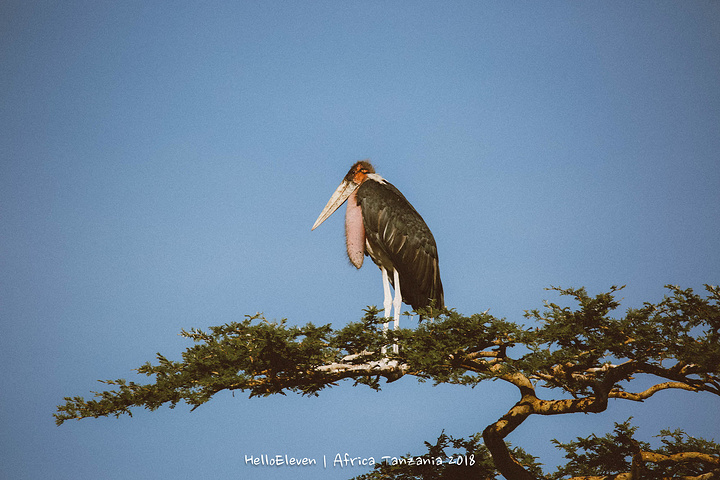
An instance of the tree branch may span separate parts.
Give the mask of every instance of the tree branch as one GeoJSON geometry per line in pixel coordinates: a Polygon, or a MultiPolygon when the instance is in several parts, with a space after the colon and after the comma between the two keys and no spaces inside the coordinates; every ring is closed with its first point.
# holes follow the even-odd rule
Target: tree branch
{"type": "Polygon", "coordinates": [[[328,381],[335,381],[347,378],[353,378],[359,376],[382,376],[389,382],[395,381],[404,375],[408,370],[408,365],[399,363],[397,360],[383,359],[362,364],[344,363],[333,363],[326,365],[319,366],[316,370],[325,374],[328,381]]]}
{"type": "Polygon", "coordinates": [[[692,462],[703,463],[713,465],[720,466],[720,457],[715,456],[698,452],[683,452],[670,455],[665,455],[653,452],[642,452],[642,457],[644,461],[651,462],[658,464],[671,463],[692,462]]]}
{"type": "Polygon", "coordinates": [[[666,382],[657,384],[639,393],[633,393],[615,389],[609,393],[609,398],[617,398],[641,402],[655,394],[656,392],[667,389],[682,389],[695,392],[699,391],[697,387],[680,382],[666,382]]]}

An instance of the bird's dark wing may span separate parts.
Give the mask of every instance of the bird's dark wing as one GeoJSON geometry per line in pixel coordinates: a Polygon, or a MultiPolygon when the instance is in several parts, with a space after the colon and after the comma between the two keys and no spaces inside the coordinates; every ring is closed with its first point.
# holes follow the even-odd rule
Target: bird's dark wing
{"type": "MultiPolygon", "coordinates": [[[[357,189],[357,200],[361,207],[364,226],[367,240],[376,254],[370,256],[377,265],[383,264],[383,257],[390,260],[393,265],[382,265],[390,272],[390,266],[398,271],[403,301],[416,309],[428,306],[431,300],[435,299],[435,307],[440,308],[444,307],[444,296],[440,277],[437,247],[432,233],[422,218],[397,188],[388,182],[368,179],[357,189]]],[[[393,282],[392,273],[389,273],[390,281],[393,282]]]]}

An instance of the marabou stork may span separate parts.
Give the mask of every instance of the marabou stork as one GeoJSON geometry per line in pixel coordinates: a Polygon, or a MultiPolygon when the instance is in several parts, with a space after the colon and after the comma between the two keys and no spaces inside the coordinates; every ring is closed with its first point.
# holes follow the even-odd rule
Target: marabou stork
{"type": "MultiPolygon", "coordinates": [[[[369,161],[359,161],[353,165],[313,225],[313,231],[348,199],[345,221],[345,228],[347,253],[351,263],[358,269],[362,266],[365,255],[369,255],[381,271],[384,290],[384,317],[390,318],[391,303],[394,310],[394,329],[398,330],[401,305],[403,301],[416,309],[429,306],[433,300],[436,308],[444,308],[444,299],[439,267],[437,248],[433,235],[423,219],[397,188],[376,173],[369,161]],[[391,283],[395,291],[394,301],[391,297],[390,287],[391,283]]],[[[384,325],[385,332],[388,328],[387,321],[384,325]]],[[[399,351],[396,344],[393,351],[399,351]]]]}

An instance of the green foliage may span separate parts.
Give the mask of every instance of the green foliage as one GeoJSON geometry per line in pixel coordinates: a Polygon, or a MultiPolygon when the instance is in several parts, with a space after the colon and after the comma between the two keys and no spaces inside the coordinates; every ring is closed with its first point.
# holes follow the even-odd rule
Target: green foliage
{"type": "MultiPolygon", "coordinates": [[[[511,449],[515,458],[537,477],[555,480],[593,476],[612,478],[616,475],[631,471],[633,458],[638,452],[656,453],[664,456],[701,453],[718,459],[716,464],[693,460],[689,457],[682,461],[644,462],[643,479],[649,480],[698,476],[706,473],[715,466],[720,466],[720,445],[713,441],[692,437],[680,430],[672,431],[662,430],[657,437],[661,440],[661,446],[653,449],[650,443],[635,439],[636,427],[631,426],[631,418],[621,423],[616,423],[612,432],[602,436],[592,435],[564,443],[552,439],[556,447],[564,452],[567,463],[545,478],[538,460],[519,448],[511,449]]],[[[406,455],[403,459],[414,459],[414,463],[377,464],[372,472],[358,477],[352,480],[400,480],[497,479],[499,475],[488,450],[481,442],[483,438],[478,433],[468,439],[455,439],[442,432],[435,445],[425,442],[428,452],[418,456],[406,455]],[[444,463],[439,466],[422,468],[423,461],[431,466],[431,461],[438,458],[446,459],[458,456],[462,458],[472,458],[475,462],[473,466],[444,463]],[[460,451],[446,452],[449,447],[460,451]]]]}
{"type": "MultiPolygon", "coordinates": [[[[138,373],[155,377],[155,383],[145,385],[120,379],[100,381],[119,388],[113,391],[95,392],[96,399],[86,401],[81,397],[65,398],[66,402],[55,415],[58,425],[67,419],[131,414],[130,407],[139,406],[154,410],[166,403],[173,409],[181,400],[196,408],[211,399],[213,395],[224,389],[248,391],[250,397],[284,393],[290,391],[316,396],[321,389],[334,385],[338,377],[318,371],[319,366],[338,361],[349,355],[363,353],[349,363],[359,363],[382,360],[381,347],[393,342],[400,342],[404,345],[399,355],[387,354],[391,358],[404,362],[420,380],[431,379],[437,383],[448,382],[474,385],[488,375],[470,375],[452,356],[494,345],[494,339],[510,337],[520,331],[514,325],[486,315],[463,317],[453,311],[442,317],[437,310],[433,322],[425,322],[416,330],[389,331],[387,335],[381,330],[384,319],[377,317],[377,309],[369,308],[361,321],[352,323],[334,332],[329,325],[317,326],[309,323],[303,327],[288,326],[287,321],[272,322],[259,315],[249,316],[243,321],[210,328],[210,332],[194,329],[180,333],[197,344],[184,351],[181,362],[170,361],[158,352],[156,365],[147,363],[137,369],[138,373]]],[[[371,375],[354,376],[356,384],[364,384],[380,390],[379,377],[371,375]]]]}
{"type": "MultiPolygon", "coordinates": [[[[687,454],[688,452],[705,454],[711,456],[719,460],[719,461],[713,464],[709,464],[703,461],[669,462],[652,467],[651,471],[656,478],[676,478],[684,476],[699,476],[708,472],[708,465],[712,465],[720,467],[720,449],[720,445],[714,441],[693,437],[688,435],[683,431],[678,429],[673,431],[666,430],[662,430],[657,437],[661,439],[662,447],[653,450],[654,452],[668,456],[679,454],[687,454]]],[[[718,468],[718,475],[720,475],[720,469],[718,468]]]]}
{"type": "MultiPolygon", "coordinates": [[[[154,378],[154,382],[141,384],[120,379],[103,381],[113,389],[96,393],[92,400],[68,396],[55,414],[57,425],[71,419],[129,414],[134,406],[154,410],[165,404],[172,408],[182,401],[196,408],[223,390],[240,390],[252,397],[292,392],[313,396],[345,379],[380,391],[382,376],[389,382],[408,374],[419,380],[472,386],[489,379],[506,381],[518,387],[522,397],[503,417],[483,430],[484,445],[477,436],[467,440],[455,439],[444,434],[419,459],[445,458],[450,448],[476,456],[473,467],[443,464],[407,470],[407,464],[382,464],[361,479],[495,478],[498,470],[506,477],[539,478],[543,475],[534,458],[519,449],[509,449],[503,439],[531,414],[554,415],[579,412],[596,413],[605,410],[610,399],[641,401],[664,389],[673,388],[720,395],[720,288],[706,285],[707,297],[700,297],[690,289],[668,286],[670,294],[657,304],[647,303],[617,318],[610,315],[620,306],[615,296],[623,287],[612,287],[609,292],[590,297],[584,289],[552,289],[576,304],[575,309],[546,302],[545,309],[525,312],[531,326],[525,326],[484,314],[464,316],[453,310],[427,309],[418,328],[383,331],[377,309],[368,307],[362,319],[335,331],[330,325],[289,326],[286,320],[269,321],[260,315],[209,329],[182,331],[182,335],[195,343],[175,362],[157,353],[157,364],[145,363],[136,372],[154,378]],[[537,386],[561,390],[560,399],[541,399],[534,393],[537,386]],[[643,391],[629,391],[640,374],[655,381],[643,391]],[[392,343],[401,345],[399,353],[381,352],[392,343]]],[[[716,444],[686,436],[683,432],[661,432],[662,447],[652,451],[646,443],[633,440],[634,428],[627,422],[617,425],[614,432],[603,437],[592,436],[557,446],[565,451],[568,463],[551,478],[590,475],[612,475],[641,467],[648,479],[653,475],[698,475],[719,464],[716,444]]]]}
{"type": "Polygon", "coordinates": [[[659,453],[670,455],[691,451],[712,455],[720,455],[720,444],[700,438],[691,437],[683,431],[679,429],[672,431],[662,429],[657,437],[661,439],[662,446],[656,450],[659,453]]]}
{"type": "Polygon", "coordinates": [[[326,386],[316,368],[333,358],[328,346],[331,329],[329,325],[317,327],[311,324],[302,327],[288,326],[286,320],[270,322],[257,315],[248,317],[243,321],[210,328],[210,333],[195,329],[181,331],[182,336],[192,339],[197,344],[187,349],[182,355],[183,362],[174,362],[157,353],[158,365],[147,363],[137,369],[138,373],[156,377],[154,384],[142,385],[121,379],[101,381],[108,385],[118,386],[118,390],[95,393],[97,399],[86,401],[81,397],[66,398],[66,405],[57,407],[56,422],[60,424],[67,419],[127,414],[131,416],[130,406],[142,406],[152,411],[167,403],[173,409],[181,399],[195,408],[208,401],[215,393],[225,389],[249,391],[250,396],[264,396],[289,390],[307,394],[315,394],[326,386]]]}
{"type": "MultiPolygon", "coordinates": [[[[542,372],[553,378],[545,385],[551,388],[561,388],[575,396],[591,394],[596,382],[588,381],[588,376],[573,376],[572,373],[583,372],[616,362],[633,362],[633,368],[612,370],[613,383],[620,390],[620,382],[631,380],[636,373],[662,374],[668,379],[680,378],[698,389],[720,393],[717,377],[720,373],[720,288],[706,285],[709,296],[705,299],[693,293],[692,289],[683,290],[678,287],[668,286],[672,294],[657,304],[645,303],[642,308],[628,310],[624,318],[613,318],[608,314],[619,306],[613,295],[624,287],[612,287],[610,292],[591,297],[582,289],[554,289],[564,296],[573,297],[580,307],[576,310],[549,302],[545,311],[531,310],[525,316],[542,325],[533,331],[527,330],[520,341],[532,349],[532,354],[526,356],[517,364],[525,373],[542,372]],[[674,364],[676,372],[667,364],[668,360],[674,364]]],[[[603,376],[596,373],[593,380],[603,380],[603,376]]]]}
{"type": "Polygon", "coordinates": [[[593,435],[566,443],[553,440],[556,446],[565,452],[565,457],[569,462],[549,478],[557,479],[595,475],[613,475],[631,470],[634,455],[644,453],[642,464],[642,478],[650,480],[654,479],[677,478],[685,476],[698,476],[708,472],[709,468],[720,466],[720,445],[712,441],[691,437],[680,430],[672,431],[662,430],[659,436],[662,446],[658,448],[652,448],[649,442],[638,441],[633,437],[638,427],[631,427],[629,419],[622,423],[616,423],[613,432],[601,437],[593,435]],[[716,458],[715,463],[708,463],[694,456],[699,453],[716,458]],[[685,454],[672,461],[670,455],[685,454]],[[660,454],[656,458],[653,454],[660,454]]]}
{"type": "Polygon", "coordinates": [[[559,479],[567,477],[587,475],[610,475],[631,471],[632,457],[638,449],[648,450],[650,446],[644,442],[637,442],[632,438],[637,427],[630,427],[630,418],[626,422],[616,423],[613,433],[600,437],[593,434],[586,438],[577,437],[576,441],[561,443],[555,439],[551,441],[560,449],[564,450],[568,463],[564,466],[559,468],[552,478],[559,479]]]}
{"type": "MultiPolygon", "coordinates": [[[[434,444],[424,442],[427,449],[426,453],[414,456],[409,454],[401,458],[376,464],[371,472],[354,478],[353,480],[487,480],[497,478],[498,472],[487,449],[482,443],[482,436],[477,434],[467,439],[457,439],[444,433],[443,431],[434,444]]],[[[514,448],[513,451],[517,457],[522,459],[536,474],[541,474],[540,466],[533,457],[529,455],[520,448],[514,448]]]]}
{"type": "Polygon", "coordinates": [[[414,330],[402,330],[397,341],[403,346],[398,356],[394,357],[407,364],[412,372],[421,379],[432,379],[435,384],[444,383],[453,383],[473,386],[485,379],[497,376],[497,372],[469,370],[464,362],[467,355],[501,347],[503,351],[514,345],[515,339],[522,334],[522,329],[513,323],[498,319],[486,314],[476,314],[466,318],[451,309],[441,316],[434,317],[432,321],[424,322],[414,330]]]}

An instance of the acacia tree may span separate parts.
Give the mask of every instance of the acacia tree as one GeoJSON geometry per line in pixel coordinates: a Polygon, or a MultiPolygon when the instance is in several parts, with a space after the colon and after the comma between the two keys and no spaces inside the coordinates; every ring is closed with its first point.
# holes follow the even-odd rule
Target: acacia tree
{"type": "Polygon", "coordinates": [[[383,464],[360,479],[391,478],[495,478],[498,473],[511,480],[538,479],[664,478],[707,479],[720,478],[720,449],[715,442],[692,438],[679,431],[660,431],[662,447],[653,450],[648,443],[634,439],[630,421],[616,424],[615,431],[601,438],[594,435],[565,444],[556,441],[556,446],[565,452],[568,463],[552,474],[544,473],[533,457],[520,448],[511,448],[504,439],[531,415],[560,415],[580,412],[597,414],[606,410],[610,400],[640,402],[668,388],[720,395],[720,287],[706,285],[706,297],[669,285],[669,295],[657,304],[647,303],[617,319],[609,316],[620,304],[615,298],[618,286],[591,298],[584,289],[554,289],[561,295],[571,297],[578,306],[570,308],[547,302],[544,309],[525,312],[530,325],[524,326],[483,313],[465,317],[452,310],[427,310],[420,312],[427,319],[414,329],[383,332],[377,309],[369,308],[362,320],[335,331],[328,325],[289,326],[286,321],[271,322],[258,315],[204,331],[193,329],[181,333],[196,343],[182,354],[182,361],[171,361],[159,354],[155,365],[147,363],[136,370],[155,379],[154,383],[140,384],[119,379],[103,381],[113,389],[96,393],[93,400],[67,396],[55,415],[58,425],[69,419],[129,414],[134,406],[154,410],[166,403],[172,408],[182,400],[196,408],[223,390],[242,390],[256,397],[293,391],[312,396],[346,378],[380,391],[382,377],[389,383],[409,374],[420,380],[473,386],[488,379],[499,379],[517,387],[521,398],[501,417],[471,439],[455,439],[444,434],[418,459],[445,459],[452,448],[473,456],[473,465],[451,465],[442,462],[383,464]],[[639,391],[630,388],[640,375],[654,380],[652,386],[639,391]],[[399,353],[380,354],[383,345],[396,342],[402,346],[399,353]],[[544,399],[537,392],[541,387],[544,395],[552,392],[556,398],[544,399]]]}

